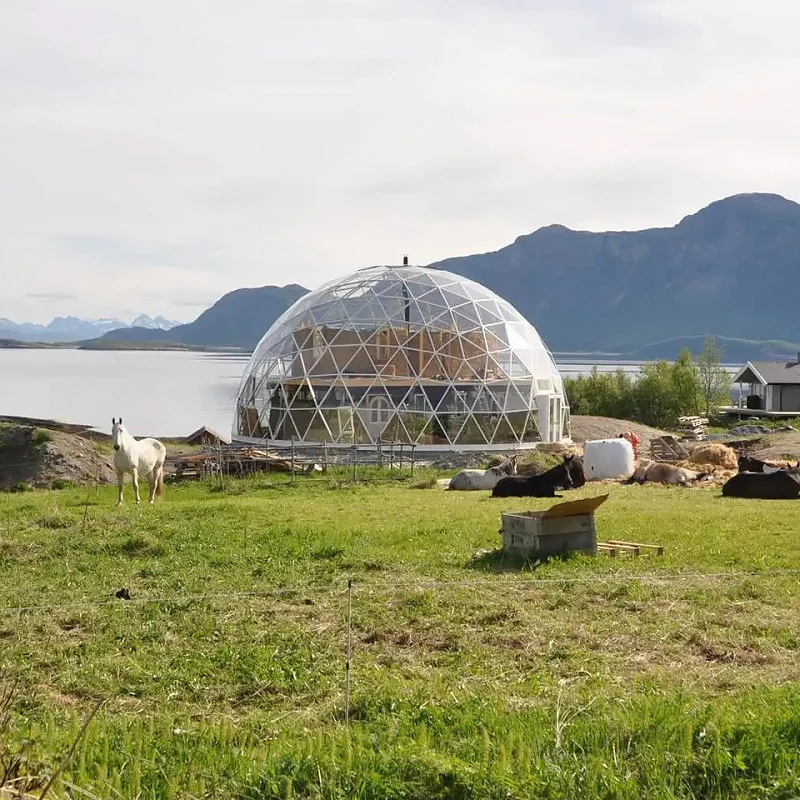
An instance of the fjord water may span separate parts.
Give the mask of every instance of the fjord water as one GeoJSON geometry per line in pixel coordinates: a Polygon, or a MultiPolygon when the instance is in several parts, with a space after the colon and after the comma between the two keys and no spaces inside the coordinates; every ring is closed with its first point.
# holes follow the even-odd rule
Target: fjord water
{"type": "Polygon", "coordinates": [[[82,424],[104,430],[110,429],[112,416],[122,416],[135,435],[182,436],[205,424],[227,436],[230,432],[235,394],[249,356],[178,351],[111,351],[27,349],[0,350],[0,415],[26,416],[82,424]]]}
{"type": "MultiPolygon", "coordinates": [[[[63,421],[108,430],[112,416],[122,416],[135,435],[183,436],[204,425],[226,435],[230,433],[236,392],[249,356],[241,354],[200,353],[181,351],[101,351],[58,349],[0,349],[0,415],[22,416],[63,421]]],[[[573,376],[589,372],[593,366],[573,361],[558,361],[563,376],[573,376]]],[[[609,371],[620,367],[629,372],[638,372],[642,362],[606,363],[597,364],[599,371],[609,371]]]]}

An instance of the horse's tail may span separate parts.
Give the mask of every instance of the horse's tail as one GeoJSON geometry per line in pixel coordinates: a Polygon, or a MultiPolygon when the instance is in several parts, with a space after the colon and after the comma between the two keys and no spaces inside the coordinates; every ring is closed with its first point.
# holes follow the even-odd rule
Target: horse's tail
{"type": "Polygon", "coordinates": [[[166,454],[166,447],[159,441],[160,449],[159,447],[160,452],[156,467],[157,472],[156,491],[156,495],[163,498],[165,493],[164,478],[164,469],[166,454]]]}

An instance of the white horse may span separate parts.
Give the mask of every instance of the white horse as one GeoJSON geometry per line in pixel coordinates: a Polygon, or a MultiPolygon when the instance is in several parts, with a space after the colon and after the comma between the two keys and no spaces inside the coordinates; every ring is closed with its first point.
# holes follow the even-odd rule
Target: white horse
{"type": "Polygon", "coordinates": [[[492,490],[499,480],[504,477],[517,474],[517,455],[507,458],[500,464],[485,470],[477,469],[463,469],[452,477],[447,488],[451,490],[492,490]]]}
{"type": "Polygon", "coordinates": [[[156,493],[163,498],[164,492],[164,482],[163,477],[166,448],[162,442],[153,438],[136,439],[125,430],[121,417],[118,421],[112,418],[112,432],[114,452],[114,465],[117,475],[119,491],[118,506],[123,503],[123,483],[125,472],[131,473],[137,505],[140,503],[139,485],[138,480],[140,474],[146,476],[149,486],[149,503],[154,503],[156,493]]]}

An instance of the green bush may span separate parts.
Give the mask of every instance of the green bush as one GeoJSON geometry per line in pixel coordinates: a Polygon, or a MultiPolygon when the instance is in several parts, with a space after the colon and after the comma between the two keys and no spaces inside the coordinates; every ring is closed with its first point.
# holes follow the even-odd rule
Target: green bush
{"type": "Polygon", "coordinates": [[[33,432],[31,438],[32,443],[37,446],[41,446],[53,440],[53,435],[51,431],[45,429],[37,428],[33,432]]]}
{"type": "Polygon", "coordinates": [[[689,350],[683,349],[674,364],[662,360],[643,365],[638,376],[633,376],[619,368],[616,372],[599,372],[595,366],[590,374],[564,380],[564,387],[572,413],[631,420],[660,428],[675,428],[679,417],[701,413],[711,417],[716,405],[730,402],[730,377],[720,363],[722,352],[710,336],[696,362],[689,350]]]}
{"type": "Polygon", "coordinates": [[[703,354],[698,362],[694,361],[689,350],[684,349],[673,364],[663,360],[645,364],[637,377],[618,369],[612,373],[600,373],[595,366],[590,375],[564,379],[564,386],[572,414],[602,416],[635,421],[661,428],[674,428],[680,416],[693,415],[710,408],[710,399],[720,402],[725,400],[722,380],[717,375],[712,397],[704,380],[704,375],[715,368],[716,351],[703,354]]]}

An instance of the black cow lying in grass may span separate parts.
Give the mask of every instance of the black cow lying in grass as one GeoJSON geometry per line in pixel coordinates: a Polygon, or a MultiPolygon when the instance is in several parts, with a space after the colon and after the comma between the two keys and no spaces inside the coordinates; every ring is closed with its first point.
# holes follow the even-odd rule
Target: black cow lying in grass
{"type": "Polygon", "coordinates": [[[736,497],[754,499],[796,499],[800,494],[800,465],[793,468],[768,473],[758,472],[741,472],[731,477],[722,487],[722,495],[728,497],[736,497]]]}
{"type": "Polygon", "coordinates": [[[570,467],[573,457],[572,455],[564,456],[563,462],[541,474],[528,476],[509,476],[501,478],[494,487],[492,491],[492,497],[561,497],[554,492],[557,487],[568,489],[573,486],[570,467]]]}

